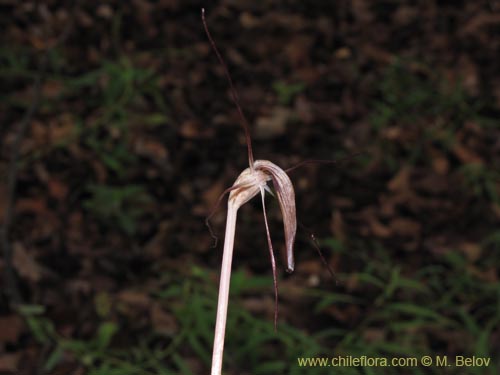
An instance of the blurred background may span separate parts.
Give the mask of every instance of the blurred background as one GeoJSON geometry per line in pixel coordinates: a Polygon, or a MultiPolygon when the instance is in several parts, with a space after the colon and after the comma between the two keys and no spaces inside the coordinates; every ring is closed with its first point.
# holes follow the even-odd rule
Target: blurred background
{"type": "MultiPolygon", "coordinates": [[[[342,160],[335,165],[307,165],[289,173],[295,187],[298,220],[315,235],[325,258],[338,280],[329,275],[306,231],[299,229],[296,245],[296,271],[288,276],[279,255],[279,316],[277,333],[273,327],[274,301],[273,286],[260,199],[255,199],[239,210],[224,361],[224,374],[497,374],[500,370],[500,70],[500,3],[496,1],[268,1],[225,0],[208,2],[170,0],[94,1],[1,1],[0,80],[0,176],[1,271],[0,322],[0,374],[207,374],[210,365],[226,206],[225,199],[211,223],[220,240],[216,249],[204,222],[219,196],[248,165],[244,134],[221,67],[207,41],[199,13],[205,6],[208,26],[229,67],[251,127],[255,157],[288,168],[306,159],[342,160]],[[297,357],[331,357],[341,355],[380,357],[475,356],[492,358],[489,366],[461,368],[299,367],[297,357]]],[[[285,247],[279,203],[268,195],[268,217],[277,254],[285,247]]]]}

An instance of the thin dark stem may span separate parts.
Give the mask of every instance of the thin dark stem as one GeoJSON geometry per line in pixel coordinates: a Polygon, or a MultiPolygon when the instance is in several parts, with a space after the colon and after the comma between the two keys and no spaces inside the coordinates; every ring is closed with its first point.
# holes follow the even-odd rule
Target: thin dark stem
{"type": "Polygon", "coordinates": [[[220,205],[222,201],[222,200],[226,194],[232,191],[242,187],[244,185],[238,184],[230,187],[224,190],[224,192],[219,196],[217,201],[215,205],[211,210],[209,214],[206,218],[205,220],[205,224],[208,228],[211,236],[214,241],[212,248],[216,247],[218,242],[218,238],[215,234],[211,227],[210,222],[210,220],[216,212],[220,205]]]}
{"type": "Polygon", "coordinates": [[[205,19],[205,11],[202,7],[202,19],[205,31],[212,47],[219,61],[222,66],[230,88],[231,97],[237,108],[244,129],[248,152],[248,157],[250,169],[253,171],[253,167],[254,161],[251,140],[249,123],[248,123],[240,105],[239,96],[233,82],[227,66],[218,49],[215,42],[210,33],[205,19]]]}
{"type": "Polygon", "coordinates": [[[270,256],[272,268],[274,287],[275,301],[274,324],[274,328],[276,332],[277,330],[278,306],[278,292],[277,277],[275,257],[271,239],[269,227],[267,217],[265,203],[265,194],[263,188],[261,188],[261,194],[263,210],[267,239],[270,256]]]}
{"type": "Polygon", "coordinates": [[[310,164],[337,164],[345,162],[350,160],[355,157],[357,157],[365,153],[363,152],[358,152],[351,155],[342,158],[337,160],[312,159],[305,160],[285,170],[286,174],[287,173],[291,172],[305,165],[310,164]]]}
{"type": "Polygon", "coordinates": [[[38,70],[33,86],[33,98],[19,125],[12,147],[11,155],[7,173],[7,185],[6,206],[4,214],[4,222],[0,232],[0,241],[4,258],[5,270],[4,277],[6,294],[13,305],[20,305],[23,301],[16,274],[13,265],[13,251],[9,236],[14,217],[14,207],[16,196],[16,190],[18,179],[18,170],[21,145],[29,127],[40,106],[42,94],[42,84],[46,77],[49,59],[49,55],[51,51],[66,41],[70,34],[70,31],[73,26],[73,21],[74,9],[77,1],[73,0],[69,7],[71,16],[66,27],[52,46],[46,49],[40,59],[38,70]]]}
{"type": "Polygon", "coordinates": [[[299,222],[300,227],[305,231],[306,231],[310,240],[318,254],[319,255],[322,262],[327,269],[331,276],[335,281],[336,285],[339,283],[334,271],[333,270],[326,260],[320,248],[319,242],[317,240],[313,232],[306,227],[301,223],[299,222]]]}
{"type": "Polygon", "coordinates": [[[21,144],[27,131],[28,127],[39,107],[41,95],[41,83],[45,74],[44,64],[41,64],[43,69],[40,69],[37,73],[33,87],[33,97],[29,107],[22,119],[20,124],[12,147],[12,151],[7,176],[7,187],[6,206],[4,216],[4,224],[1,229],[1,238],[5,267],[5,278],[6,292],[11,301],[15,304],[21,304],[22,300],[16,276],[13,268],[12,261],[13,252],[9,237],[9,233],[13,220],[14,213],[15,194],[17,185],[18,165],[20,154],[21,144]]]}

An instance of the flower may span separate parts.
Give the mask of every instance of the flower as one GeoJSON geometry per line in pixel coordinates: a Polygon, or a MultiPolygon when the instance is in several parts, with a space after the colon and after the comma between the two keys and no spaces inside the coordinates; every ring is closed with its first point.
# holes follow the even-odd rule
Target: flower
{"type": "MultiPolygon", "coordinates": [[[[263,200],[265,191],[272,193],[267,184],[268,181],[272,181],[279,202],[283,220],[285,237],[286,253],[286,271],[291,273],[294,269],[294,257],[293,250],[297,228],[295,198],[294,188],[290,179],[286,172],[275,164],[266,160],[256,160],[253,165],[253,168],[247,168],[240,174],[233,185],[229,198],[229,204],[237,209],[247,202],[260,192],[263,200]]],[[[268,236],[268,241],[270,245],[270,237],[267,222],[267,218],[264,205],[264,214],[268,236]]]]}

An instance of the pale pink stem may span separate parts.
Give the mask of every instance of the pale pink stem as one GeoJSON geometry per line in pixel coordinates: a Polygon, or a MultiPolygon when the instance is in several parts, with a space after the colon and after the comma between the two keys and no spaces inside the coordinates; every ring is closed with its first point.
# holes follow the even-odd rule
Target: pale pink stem
{"type": "Polygon", "coordinates": [[[214,341],[212,361],[211,375],[221,375],[226,324],[227,316],[230,281],[232,260],[236,225],[237,213],[239,206],[232,203],[230,198],[228,206],[225,236],[219,288],[216,323],[214,341]]]}

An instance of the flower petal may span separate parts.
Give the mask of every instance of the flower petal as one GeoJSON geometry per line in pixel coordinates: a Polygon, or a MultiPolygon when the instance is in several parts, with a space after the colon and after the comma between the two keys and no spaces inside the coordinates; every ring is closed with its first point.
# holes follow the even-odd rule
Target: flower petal
{"type": "Polygon", "coordinates": [[[286,254],[287,272],[292,272],[294,269],[294,256],[293,249],[295,240],[297,225],[296,216],[295,195],[292,183],[285,171],[270,161],[264,160],[257,160],[254,164],[255,171],[262,171],[271,177],[278,199],[280,206],[283,219],[286,245],[286,254]]]}
{"type": "Polygon", "coordinates": [[[247,202],[260,192],[260,186],[266,185],[267,181],[271,179],[270,176],[263,171],[252,170],[248,168],[241,173],[232,186],[228,202],[236,207],[237,209],[247,202]]]}

